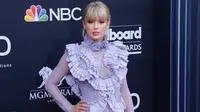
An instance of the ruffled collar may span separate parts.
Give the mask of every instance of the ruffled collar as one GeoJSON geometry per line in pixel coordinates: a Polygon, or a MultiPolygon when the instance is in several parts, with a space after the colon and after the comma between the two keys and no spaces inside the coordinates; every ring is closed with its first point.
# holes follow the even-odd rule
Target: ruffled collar
{"type": "Polygon", "coordinates": [[[92,38],[87,35],[84,37],[84,41],[83,42],[85,47],[90,48],[88,49],[92,49],[91,50],[96,52],[101,51],[108,48],[108,44],[107,35],[105,35],[104,40],[100,42],[101,41],[96,41],[92,39],[92,38]]]}

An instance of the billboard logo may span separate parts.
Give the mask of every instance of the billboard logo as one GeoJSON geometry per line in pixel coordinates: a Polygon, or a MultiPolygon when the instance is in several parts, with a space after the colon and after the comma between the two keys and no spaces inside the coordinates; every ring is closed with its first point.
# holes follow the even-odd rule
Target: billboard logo
{"type": "Polygon", "coordinates": [[[126,45],[130,54],[142,54],[142,26],[140,25],[121,25],[117,26],[110,26],[110,27],[106,32],[106,33],[108,36],[108,40],[111,41],[111,42],[116,40],[121,41],[126,45]]]}
{"type": "MultiPolygon", "coordinates": [[[[4,57],[8,55],[9,55],[9,54],[11,51],[11,42],[9,38],[5,36],[0,36],[0,42],[2,39],[4,43],[5,42],[7,44],[3,44],[1,45],[0,43],[0,49],[1,47],[0,53],[0,57],[4,57]],[[5,45],[7,46],[4,46],[5,45]]],[[[11,68],[12,66],[12,64],[10,63],[5,63],[3,62],[7,60],[6,59],[2,61],[1,60],[0,67],[1,68],[11,68]]]]}
{"type": "Polygon", "coordinates": [[[46,10],[41,7],[41,5],[36,5],[38,6],[32,5],[29,10],[28,8],[26,11],[26,16],[24,17],[25,21],[30,22],[37,22],[35,21],[39,22],[46,21],[48,20],[48,16],[46,14],[46,10]]]}
{"type": "Polygon", "coordinates": [[[136,93],[132,93],[131,96],[136,98],[137,102],[137,104],[134,104],[134,108],[135,110],[139,108],[140,104],[140,96],[136,93]]]}
{"type": "Polygon", "coordinates": [[[6,42],[7,48],[4,52],[0,52],[0,56],[5,56],[9,54],[11,50],[11,43],[8,37],[4,36],[0,36],[0,40],[2,40],[6,42]]]}

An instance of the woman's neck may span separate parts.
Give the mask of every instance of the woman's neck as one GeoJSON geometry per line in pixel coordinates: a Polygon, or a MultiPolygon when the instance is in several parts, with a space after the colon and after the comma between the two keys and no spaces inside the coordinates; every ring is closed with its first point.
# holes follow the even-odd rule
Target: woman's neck
{"type": "Polygon", "coordinates": [[[108,44],[107,36],[106,35],[102,38],[98,40],[95,40],[90,37],[87,35],[84,37],[84,45],[93,51],[100,51],[107,48],[108,44]]]}

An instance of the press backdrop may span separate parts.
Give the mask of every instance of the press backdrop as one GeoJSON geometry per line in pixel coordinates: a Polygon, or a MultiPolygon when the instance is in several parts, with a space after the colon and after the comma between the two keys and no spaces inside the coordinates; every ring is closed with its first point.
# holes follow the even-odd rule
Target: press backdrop
{"type": "MultiPolygon", "coordinates": [[[[65,49],[65,45],[71,43],[80,43],[82,40],[81,32],[82,34],[82,19],[81,15],[83,8],[91,1],[89,0],[42,0],[12,1],[14,0],[1,0],[0,3],[0,78],[0,86],[1,90],[0,95],[0,111],[5,112],[61,112],[61,110],[54,102],[51,97],[44,88],[43,81],[45,81],[45,76],[39,76],[39,71],[43,66],[47,66],[52,69],[56,66],[65,49]]],[[[109,7],[111,11],[111,26],[107,33],[109,37],[109,41],[120,40],[126,44],[130,53],[128,69],[128,83],[132,96],[133,101],[137,112],[152,112],[152,32],[152,0],[103,0],[109,7]]],[[[73,94],[70,88],[66,83],[64,79],[59,86],[61,92],[68,100],[74,104],[78,102],[78,98],[73,94]]]]}

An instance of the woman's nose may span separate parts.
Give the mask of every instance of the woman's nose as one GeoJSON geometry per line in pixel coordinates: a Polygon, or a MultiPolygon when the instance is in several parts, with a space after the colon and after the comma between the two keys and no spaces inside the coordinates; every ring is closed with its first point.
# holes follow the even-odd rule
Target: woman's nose
{"type": "Polygon", "coordinates": [[[97,22],[95,22],[94,25],[94,29],[98,29],[99,26],[97,22]]]}

